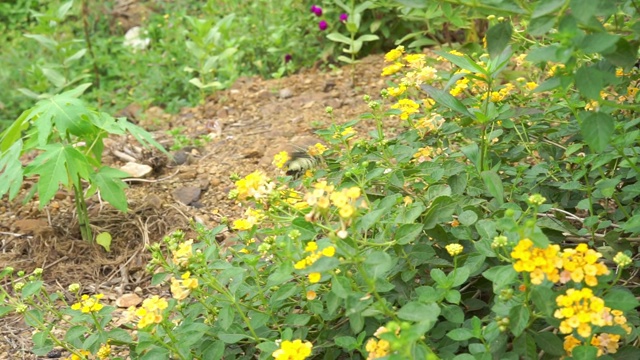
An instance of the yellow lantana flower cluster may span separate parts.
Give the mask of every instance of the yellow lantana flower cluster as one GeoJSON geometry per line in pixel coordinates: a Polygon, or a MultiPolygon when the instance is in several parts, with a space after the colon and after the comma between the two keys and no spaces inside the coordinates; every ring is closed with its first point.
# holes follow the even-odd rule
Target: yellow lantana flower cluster
{"type": "Polygon", "coordinates": [[[137,326],[140,329],[152,324],[157,324],[161,322],[163,318],[162,315],[163,310],[168,307],[167,301],[160,297],[156,295],[152,297],[144,300],[141,307],[137,309],[131,308],[130,309],[139,319],[137,326]]]}
{"type": "Polygon", "coordinates": [[[390,344],[387,340],[379,339],[380,335],[389,331],[384,327],[380,327],[374,334],[375,338],[371,338],[366,342],[365,348],[368,353],[367,360],[371,360],[381,358],[386,356],[390,354],[390,344]]]}
{"type": "Polygon", "coordinates": [[[517,261],[514,264],[514,269],[518,272],[526,272],[530,273],[531,279],[531,283],[538,285],[542,283],[546,275],[549,280],[555,283],[559,281],[560,277],[558,269],[561,265],[561,260],[558,255],[560,248],[558,245],[551,245],[544,249],[533,247],[533,243],[530,239],[526,238],[519,241],[511,253],[511,257],[517,261]]]}
{"type": "MultiPolygon", "coordinates": [[[[597,357],[599,357],[603,355],[616,353],[619,347],[619,343],[621,336],[619,335],[607,333],[601,333],[603,334],[594,335],[591,339],[590,344],[598,348],[597,357]]],[[[584,344],[581,340],[571,335],[565,337],[563,346],[568,355],[571,356],[574,348],[584,344]]]]}
{"type": "Polygon", "coordinates": [[[173,298],[177,300],[182,300],[186,298],[190,293],[194,289],[198,287],[198,279],[192,278],[190,276],[190,272],[186,272],[181,275],[181,280],[179,280],[174,277],[171,278],[171,285],[170,287],[173,298]]]}
{"type": "Polygon", "coordinates": [[[104,307],[99,301],[105,296],[102,294],[98,294],[90,296],[86,294],[81,296],[81,301],[74,303],[70,308],[74,310],[79,310],[83,313],[94,313],[99,311],[104,307]]]}
{"type": "MultiPolygon", "coordinates": [[[[333,257],[335,254],[335,246],[328,246],[321,250],[318,250],[318,244],[314,241],[310,241],[305,248],[305,252],[310,253],[305,258],[297,262],[294,266],[295,269],[300,270],[304,269],[309,266],[313,264],[323,256],[328,257],[333,257]]],[[[312,283],[317,283],[321,278],[321,274],[316,272],[308,274],[309,281],[312,283]]]]}
{"type": "Polygon", "coordinates": [[[446,245],[445,247],[447,251],[451,256],[455,256],[461,254],[464,249],[464,248],[462,245],[458,244],[448,244],[450,245],[446,245]]]}
{"type": "Polygon", "coordinates": [[[571,280],[576,283],[580,283],[584,281],[587,286],[594,286],[598,285],[597,276],[608,275],[610,270],[602,263],[598,261],[603,255],[589,248],[586,244],[580,244],[574,249],[564,249],[561,253],[559,245],[551,245],[545,249],[535,248],[531,239],[522,239],[516,246],[510,256],[517,261],[514,264],[514,269],[518,272],[527,272],[531,274],[531,282],[536,285],[541,284],[545,277],[554,283],[560,283],[565,284],[571,280]]]}
{"type": "Polygon", "coordinates": [[[178,245],[177,249],[172,251],[172,260],[175,265],[182,267],[187,267],[189,260],[192,256],[192,249],[193,239],[190,239],[178,245]]]}
{"type": "Polygon", "coordinates": [[[262,210],[258,209],[248,208],[245,212],[246,218],[235,220],[232,225],[233,229],[238,230],[247,230],[251,229],[255,225],[260,224],[266,216],[262,210]]]}
{"type": "Polygon", "coordinates": [[[509,83],[505,84],[503,88],[497,91],[493,91],[489,94],[490,93],[486,92],[482,95],[481,100],[485,100],[486,98],[490,96],[490,101],[493,102],[498,102],[502,101],[507,97],[509,96],[512,91],[515,87],[513,84],[509,83]]]}
{"type": "Polygon", "coordinates": [[[620,325],[627,333],[631,333],[631,328],[627,325],[627,321],[622,312],[605,306],[604,300],[594,295],[592,289],[588,288],[581,289],[568,289],[564,295],[560,295],[556,298],[556,302],[559,307],[554,313],[554,317],[562,320],[559,329],[562,334],[571,334],[575,329],[580,337],[584,338],[589,338],[592,333],[592,326],[602,327],[607,326],[620,325]]]}
{"type": "Polygon", "coordinates": [[[298,339],[293,341],[286,340],[282,341],[279,349],[272,353],[272,356],[277,360],[303,360],[310,356],[312,351],[313,346],[310,342],[306,341],[302,342],[302,341],[298,339]]]}
{"type": "Polygon", "coordinates": [[[603,255],[592,249],[589,249],[587,244],[581,243],[574,249],[564,249],[562,255],[562,271],[560,275],[560,283],[566,283],[571,280],[578,284],[583,281],[590,286],[597,286],[598,283],[597,276],[605,275],[609,274],[609,269],[602,263],[598,261],[603,255]]]}
{"type": "Polygon", "coordinates": [[[248,198],[260,199],[270,194],[273,190],[275,186],[266,176],[265,174],[260,171],[256,171],[235,182],[236,187],[234,196],[239,200],[244,200],[248,198]]]}
{"type": "Polygon", "coordinates": [[[395,104],[390,107],[393,109],[397,109],[401,110],[400,118],[403,120],[407,120],[411,114],[418,113],[420,105],[414,101],[410,99],[401,99],[395,104]]]}
{"type": "Polygon", "coordinates": [[[287,151],[281,151],[275,155],[272,164],[275,166],[279,169],[282,169],[286,163],[290,160],[290,157],[287,151]]]}

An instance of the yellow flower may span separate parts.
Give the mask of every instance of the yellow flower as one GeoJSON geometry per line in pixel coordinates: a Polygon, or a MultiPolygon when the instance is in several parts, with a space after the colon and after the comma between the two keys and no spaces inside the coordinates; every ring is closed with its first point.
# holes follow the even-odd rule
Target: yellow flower
{"type": "Polygon", "coordinates": [[[526,88],[530,91],[532,91],[536,89],[538,85],[537,83],[533,82],[527,82],[525,85],[526,88]]]}
{"type": "Polygon", "coordinates": [[[630,257],[626,254],[622,252],[618,252],[614,257],[613,259],[614,261],[619,267],[624,268],[629,265],[630,265],[632,261],[630,257]]]}
{"type": "MultiPolygon", "coordinates": [[[[89,351],[85,350],[78,350],[80,351],[76,351],[81,355],[84,356],[85,359],[89,357],[91,353],[89,351]]],[[[83,359],[82,357],[75,354],[73,354],[67,359],[74,360],[79,360],[83,359]]]]}
{"type": "Polygon", "coordinates": [[[457,56],[464,56],[464,54],[456,50],[452,50],[447,53],[457,56]]]}
{"type": "Polygon", "coordinates": [[[310,241],[306,246],[304,250],[306,252],[313,252],[317,250],[318,248],[317,243],[313,241],[310,241]]]}
{"type": "Polygon", "coordinates": [[[368,353],[367,360],[371,360],[381,358],[389,355],[390,351],[390,345],[388,341],[384,340],[377,340],[372,338],[367,341],[365,348],[368,353]]]}
{"type": "Polygon", "coordinates": [[[423,54],[409,54],[404,57],[404,60],[408,63],[410,67],[417,69],[419,69],[423,68],[425,64],[425,60],[426,56],[423,54]]]}
{"type": "Polygon", "coordinates": [[[534,247],[533,242],[526,238],[519,241],[511,253],[511,257],[516,261],[513,266],[517,272],[528,272],[532,274],[531,282],[536,285],[541,284],[545,276],[552,282],[557,283],[560,279],[558,268],[561,264],[561,259],[558,254],[560,249],[558,245],[551,245],[544,249],[534,247]]]}
{"type": "Polygon", "coordinates": [[[310,356],[312,351],[313,345],[307,341],[303,342],[298,339],[293,341],[284,340],[280,345],[279,349],[272,353],[272,356],[277,360],[303,360],[310,356]]]}
{"type": "Polygon", "coordinates": [[[137,327],[140,329],[154,323],[160,323],[163,319],[162,315],[162,311],[168,307],[167,301],[160,297],[156,295],[152,297],[144,300],[142,306],[135,311],[135,315],[140,318],[137,327]]]}
{"type": "Polygon", "coordinates": [[[381,74],[381,76],[388,76],[396,73],[400,71],[405,66],[401,63],[397,62],[384,68],[381,74]]]}
{"type": "Polygon", "coordinates": [[[592,345],[598,348],[597,356],[599,357],[603,355],[615,353],[617,352],[619,345],[620,335],[611,334],[607,333],[604,333],[599,335],[592,337],[591,341],[591,345],[592,345]]]}
{"type": "Polygon", "coordinates": [[[306,296],[307,300],[313,300],[317,298],[317,293],[315,291],[311,290],[309,290],[308,292],[307,290],[306,296]]]}
{"type": "Polygon", "coordinates": [[[322,255],[326,257],[333,257],[335,254],[335,248],[332,246],[331,246],[324,248],[322,251],[322,255]]]}
{"type": "Polygon", "coordinates": [[[185,267],[188,263],[188,262],[192,255],[192,249],[193,239],[190,239],[178,245],[178,249],[172,252],[173,258],[172,256],[173,263],[179,266],[185,267]]]}
{"type": "Polygon", "coordinates": [[[419,104],[410,99],[401,99],[395,104],[390,107],[393,109],[398,109],[402,112],[400,116],[401,120],[407,120],[410,115],[419,112],[419,104]]]}
{"type": "Polygon", "coordinates": [[[235,182],[237,193],[237,198],[240,200],[244,200],[251,197],[258,199],[270,193],[271,189],[268,185],[269,179],[260,171],[256,171],[235,182]]]}
{"type": "Polygon", "coordinates": [[[464,249],[462,245],[458,244],[448,244],[450,245],[446,245],[445,247],[447,251],[451,256],[455,256],[460,254],[463,250],[464,249]]]}
{"type": "Polygon", "coordinates": [[[321,278],[321,274],[317,272],[312,272],[314,273],[310,273],[308,276],[310,283],[315,283],[319,282],[321,278]]]}
{"type": "Polygon", "coordinates": [[[108,359],[108,358],[111,353],[111,347],[109,344],[105,344],[101,346],[96,354],[97,358],[102,360],[103,359],[108,359]]]}
{"type": "Polygon", "coordinates": [[[104,307],[100,303],[100,299],[102,299],[104,295],[102,294],[98,294],[90,296],[85,294],[81,296],[81,301],[76,303],[71,306],[71,309],[75,310],[79,310],[83,313],[94,313],[99,311],[104,307]]]}
{"type": "Polygon", "coordinates": [[[355,212],[355,208],[351,205],[346,205],[342,207],[341,207],[339,211],[339,214],[341,218],[346,219],[350,218],[355,212]]]}
{"type": "Polygon", "coordinates": [[[277,167],[277,168],[282,169],[283,167],[290,158],[288,153],[286,151],[282,151],[278,153],[274,156],[273,164],[277,167]]]}
{"type": "Polygon", "coordinates": [[[405,51],[404,46],[401,45],[389,51],[389,52],[385,54],[384,59],[385,57],[385,62],[393,62],[400,58],[404,53],[405,51]]]}
{"type": "Polygon", "coordinates": [[[402,84],[397,87],[391,87],[387,88],[388,93],[390,96],[397,97],[401,95],[405,92],[407,88],[406,85],[405,85],[402,84]]]}
{"type": "Polygon", "coordinates": [[[309,147],[308,150],[309,155],[314,156],[318,156],[323,154],[327,149],[324,145],[320,143],[316,143],[315,145],[309,147]]]}
{"type": "Polygon", "coordinates": [[[233,223],[232,227],[233,229],[242,231],[244,230],[248,230],[252,228],[254,224],[250,223],[247,219],[237,219],[239,220],[234,220],[233,223]]]}

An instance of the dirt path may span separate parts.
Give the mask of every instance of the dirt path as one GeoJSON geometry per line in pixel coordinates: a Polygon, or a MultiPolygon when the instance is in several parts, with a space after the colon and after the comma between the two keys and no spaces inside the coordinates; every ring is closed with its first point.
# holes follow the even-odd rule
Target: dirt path
{"type": "MultiPolygon", "coordinates": [[[[91,222],[96,231],[109,231],[113,238],[111,252],[83,242],[73,215],[72,199],[61,190],[53,202],[41,211],[34,202],[23,205],[19,200],[9,204],[5,197],[0,202],[0,269],[9,266],[29,273],[37,267],[45,268],[44,279],[52,290],[65,290],[70,283],[81,283],[87,293],[102,292],[111,303],[123,294],[135,292],[142,296],[160,291],[149,287],[150,276],[143,271],[149,257],[143,246],[157,241],[175,229],[189,230],[189,220],[199,221],[209,227],[217,226],[223,218],[236,219],[243,211],[227,196],[234,183],[228,177],[235,172],[243,176],[257,169],[273,173],[272,158],[275,153],[307,142],[315,130],[327,127],[331,119],[324,113],[327,106],[334,107],[334,121],[341,123],[354,119],[368,110],[362,98],[366,93],[377,99],[385,84],[380,74],[383,64],[382,56],[372,56],[362,60],[355,68],[355,84],[351,83],[351,67],[346,67],[328,72],[310,70],[279,80],[241,79],[230,89],[213,95],[202,107],[184,109],[177,115],[164,114],[161,109],[153,108],[142,114],[135,114],[136,106],[129,106],[124,113],[141,119],[138,124],[153,132],[161,143],[172,144],[172,139],[166,132],[172,129],[184,129],[179,133],[190,140],[206,137],[212,139],[201,147],[177,152],[177,159],[186,161],[180,165],[167,163],[162,156],[137,149],[134,140],[126,138],[113,138],[106,142],[105,163],[115,167],[123,166],[125,162],[118,152],[140,155],[138,161],[155,166],[156,172],[144,181],[132,181],[127,191],[130,213],[120,214],[94,196],[89,205],[91,222]]],[[[0,359],[36,358],[28,355],[31,335],[19,318],[9,318],[0,325],[0,359]]],[[[31,185],[27,180],[23,193],[31,185]]]]}

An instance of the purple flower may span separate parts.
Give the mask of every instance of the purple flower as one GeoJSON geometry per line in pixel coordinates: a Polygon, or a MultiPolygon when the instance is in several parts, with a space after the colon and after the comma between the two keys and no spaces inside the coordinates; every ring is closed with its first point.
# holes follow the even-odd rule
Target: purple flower
{"type": "Polygon", "coordinates": [[[292,55],[290,54],[286,54],[284,57],[284,62],[287,63],[291,61],[292,59],[292,55]]]}
{"type": "Polygon", "coordinates": [[[339,18],[340,22],[344,22],[343,23],[347,21],[348,19],[348,14],[346,13],[342,13],[339,18]]]}
{"type": "Polygon", "coordinates": [[[328,26],[327,22],[324,20],[323,20],[318,23],[319,30],[320,29],[322,31],[326,30],[328,26]]]}
{"type": "Polygon", "coordinates": [[[322,16],[323,12],[321,7],[314,5],[311,8],[311,12],[312,12],[317,16],[319,17],[322,16]]]}

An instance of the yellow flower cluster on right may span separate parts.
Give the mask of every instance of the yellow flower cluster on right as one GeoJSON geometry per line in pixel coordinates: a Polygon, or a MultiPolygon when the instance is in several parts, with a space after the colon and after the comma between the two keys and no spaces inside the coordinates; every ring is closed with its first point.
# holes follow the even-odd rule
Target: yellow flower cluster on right
{"type": "Polygon", "coordinates": [[[303,360],[310,356],[312,351],[313,345],[307,341],[303,342],[298,339],[293,341],[286,340],[282,341],[279,349],[272,353],[272,356],[277,360],[303,360]]]}
{"type": "Polygon", "coordinates": [[[244,200],[250,198],[260,199],[271,193],[274,186],[269,180],[263,172],[259,171],[254,171],[254,172],[235,182],[236,187],[235,194],[238,200],[244,200]]]}
{"type": "Polygon", "coordinates": [[[584,288],[579,290],[575,289],[568,289],[564,295],[560,295],[556,298],[556,302],[559,307],[554,313],[554,317],[562,320],[559,329],[562,334],[571,334],[575,329],[582,338],[589,338],[592,333],[592,326],[602,327],[607,326],[620,325],[627,333],[631,333],[631,329],[626,323],[626,317],[618,310],[613,310],[605,305],[604,300],[594,295],[590,288],[584,288]]]}

